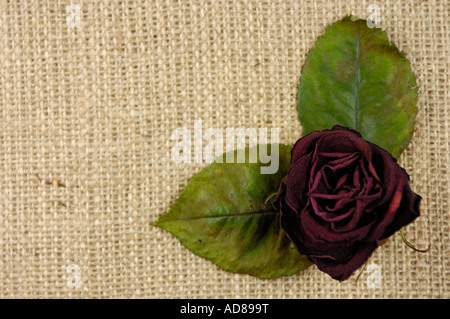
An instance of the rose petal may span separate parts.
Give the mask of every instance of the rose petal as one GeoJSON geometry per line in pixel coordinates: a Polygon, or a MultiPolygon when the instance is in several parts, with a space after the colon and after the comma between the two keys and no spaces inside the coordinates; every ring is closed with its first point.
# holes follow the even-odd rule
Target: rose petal
{"type": "MultiPolygon", "coordinates": [[[[383,189],[384,193],[383,198],[378,202],[379,206],[389,203],[394,194],[400,178],[404,174],[394,158],[388,152],[374,144],[369,143],[373,151],[373,155],[371,163],[373,165],[372,169],[376,171],[379,182],[383,189]]],[[[374,175],[370,170],[367,174],[374,175]]]]}
{"type": "Polygon", "coordinates": [[[329,132],[331,133],[322,136],[318,139],[317,144],[316,153],[325,152],[329,153],[330,152],[361,153],[366,159],[370,161],[372,157],[372,153],[371,148],[368,143],[364,139],[352,132],[347,130],[336,130],[329,132]]]}
{"type": "Polygon", "coordinates": [[[360,229],[364,228],[366,230],[366,234],[368,233],[371,226],[375,220],[374,216],[368,216],[365,212],[365,205],[364,201],[359,199],[354,200],[356,204],[349,218],[341,221],[332,223],[331,228],[335,231],[340,233],[347,232],[351,231],[355,229],[360,229]]]}
{"type": "Polygon", "coordinates": [[[371,227],[373,222],[369,223],[358,228],[356,228],[346,232],[336,232],[332,227],[330,223],[324,223],[315,213],[312,208],[312,205],[307,205],[302,211],[300,215],[300,221],[303,226],[305,234],[312,238],[316,238],[316,239],[324,242],[328,245],[330,243],[339,243],[353,241],[360,241],[366,238],[371,227]]]}
{"type": "Polygon", "coordinates": [[[405,179],[400,179],[398,183],[395,191],[387,208],[380,209],[378,213],[378,222],[376,226],[373,230],[369,238],[370,241],[375,241],[381,238],[385,231],[387,227],[391,224],[395,217],[397,211],[403,198],[403,190],[405,186],[405,179]]]}
{"type": "Polygon", "coordinates": [[[297,214],[288,208],[281,213],[281,226],[284,230],[287,236],[293,243],[297,250],[302,254],[309,256],[326,256],[335,260],[345,262],[354,255],[353,247],[345,243],[326,243],[316,238],[308,236],[308,234],[304,232],[304,228],[301,222],[300,214],[297,214]]]}
{"type": "MultiPolygon", "coordinates": [[[[332,212],[322,209],[316,199],[312,198],[310,200],[314,213],[325,221],[330,223],[339,221],[344,219],[347,218],[353,214],[355,207],[352,207],[341,213],[332,212]]],[[[341,202],[340,200],[338,203],[341,202]]]]}
{"type": "Polygon", "coordinates": [[[334,125],[332,129],[330,130],[335,131],[347,131],[352,133],[358,136],[358,137],[362,137],[360,133],[356,130],[352,129],[351,128],[339,125],[334,125]]]}
{"type": "Polygon", "coordinates": [[[392,221],[386,228],[381,238],[386,238],[390,236],[401,228],[407,225],[413,221],[420,216],[420,205],[421,197],[413,192],[407,183],[403,192],[403,198],[401,203],[392,221]]]}
{"type": "Polygon", "coordinates": [[[313,132],[299,139],[294,145],[291,152],[291,165],[296,163],[299,160],[305,155],[314,151],[316,142],[325,132],[324,131],[320,131],[318,132],[313,132]]]}
{"type": "Polygon", "coordinates": [[[346,173],[339,177],[335,183],[335,185],[329,181],[329,179],[326,174],[324,175],[323,176],[323,181],[327,188],[331,193],[338,193],[340,189],[341,190],[344,185],[344,184],[348,183],[348,179],[350,175],[350,173],[346,173]]]}
{"type": "Polygon", "coordinates": [[[377,243],[361,243],[359,248],[355,248],[355,255],[345,263],[338,262],[330,258],[316,257],[310,257],[310,260],[317,265],[320,270],[330,275],[331,277],[340,281],[343,281],[349,278],[353,272],[362,266],[373,253],[377,247],[377,243]]]}
{"type": "MultiPolygon", "coordinates": [[[[347,161],[338,163],[336,166],[326,164],[317,172],[315,176],[310,176],[310,181],[309,183],[310,187],[308,195],[312,196],[313,194],[323,198],[331,199],[352,196],[348,194],[342,195],[339,191],[346,181],[348,176],[355,172],[355,167],[357,164],[358,157],[353,156],[348,158],[347,161]],[[317,189],[322,185],[323,185],[322,189],[317,189]]],[[[353,186],[357,186],[352,190],[357,190],[359,187],[359,181],[355,181],[353,186]]],[[[358,178],[359,174],[355,177],[358,178]]]]}
{"type": "Polygon", "coordinates": [[[311,154],[309,154],[304,156],[295,163],[290,166],[287,177],[286,184],[286,188],[285,201],[295,210],[299,212],[302,210],[306,203],[306,193],[308,185],[309,176],[310,168],[310,164],[311,154]]]}
{"type": "Polygon", "coordinates": [[[337,201],[330,201],[330,205],[332,203],[334,203],[334,206],[328,205],[326,205],[324,206],[327,212],[333,213],[337,213],[341,211],[352,204],[352,202],[353,204],[355,199],[350,197],[348,198],[342,198],[337,201]]]}

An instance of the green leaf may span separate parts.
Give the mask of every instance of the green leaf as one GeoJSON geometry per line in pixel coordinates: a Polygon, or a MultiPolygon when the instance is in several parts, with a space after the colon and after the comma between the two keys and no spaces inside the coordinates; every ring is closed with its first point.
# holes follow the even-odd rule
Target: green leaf
{"type": "MultiPolygon", "coordinates": [[[[274,174],[261,174],[260,168],[271,164],[262,164],[258,159],[257,163],[212,163],[193,177],[167,214],[161,216],[155,225],[168,231],[179,239],[183,245],[196,254],[209,260],[223,269],[235,273],[244,273],[263,278],[272,278],[294,274],[310,265],[306,257],[298,253],[280,227],[280,214],[272,206],[271,201],[265,202],[270,195],[277,191],[282,178],[286,175],[290,161],[290,147],[279,144],[279,170],[274,174]]],[[[249,149],[245,149],[246,159],[249,159],[249,149]]],[[[272,146],[269,145],[267,154],[271,154],[272,146]]]]}
{"type": "Polygon", "coordinates": [[[390,43],[386,34],[378,28],[369,28],[365,20],[356,20],[352,17],[347,17],[327,27],[325,34],[318,39],[314,47],[308,54],[302,73],[298,94],[298,111],[305,134],[318,130],[329,129],[336,124],[342,125],[358,130],[365,139],[389,151],[394,157],[398,157],[408,145],[412,137],[417,109],[417,95],[416,80],[405,54],[399,51],[394,44],[390,43]]]}

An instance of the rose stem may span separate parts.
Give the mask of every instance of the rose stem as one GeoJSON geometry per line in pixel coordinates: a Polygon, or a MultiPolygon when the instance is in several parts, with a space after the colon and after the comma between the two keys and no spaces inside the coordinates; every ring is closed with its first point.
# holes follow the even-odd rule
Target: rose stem
{"type": "MultiPolygon", "coordinates": [[[[267,206],[267,204],[271,198],[272,198],[278,194],[278,192],[273,192],[275,193],[270,194],[267,198],[264,203],[265,206],[267,206]]],[[[271,202],[273,208],[276,209],[273,205],[273,202],[271,202]]]]}
{"type": "Polygon", "coordinates": [[[425,249],[419,249],[417,248],[409,242],[406,238],[402,227],[399,231],[399,232],[404,243],[410,248],[417,252],[419,252],[424,253],[429,251],[430,249],[430,247],[429,247],[425,249]]]}
{"type": "Polygon", "coordinates": [[[355,284],[357,283],[362,274],[366,268],[369,260],[367,260],[364,264],[360,271],[355,280],[355,284]]]}

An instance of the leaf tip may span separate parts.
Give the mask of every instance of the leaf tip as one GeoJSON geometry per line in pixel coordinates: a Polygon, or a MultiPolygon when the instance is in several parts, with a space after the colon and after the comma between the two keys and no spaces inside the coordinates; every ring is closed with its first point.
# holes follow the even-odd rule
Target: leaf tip
{"type": "Polygon", "coordinates": [[[159,227],[160,229],[160,225],[158,224],[159,220],[154,221],[156,222],[151,222],[150,225],[154,227],[159,227]]]}
{"type": "Polygon", "coordinates": [[[150,223],[151,226],[156,227],[163,229],[166,229],[163,226],[164,220],[164,216],[166,215],[164,215],[160,216],[156,221],[150,223]]]}

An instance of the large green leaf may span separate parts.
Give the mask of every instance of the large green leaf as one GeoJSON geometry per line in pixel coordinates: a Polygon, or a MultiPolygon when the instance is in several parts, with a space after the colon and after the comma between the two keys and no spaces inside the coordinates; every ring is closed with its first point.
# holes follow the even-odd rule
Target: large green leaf
{"type": "MultiPolygon", "coordinates": [[[[235,273],[244,273],[263,278],[273,278],[296,273],[310,265],[306,257],[299,254],[280,227],[280,214],[271,206],[271,201],[265,202],[270,195],[277,191],[281,180],[286,174],[289,166],[291,146],[279,145],[279,171],[274,174],[261,174],[260,168],[267,165],[260,162],[254,163],[214,163],[194,175],[169,212],[159,218],[155,225],[168,231],[179,239],[184,246],[198,255],[211,261],[223,269],[235,273]]],[[[246,149],[246,159],[250,150],[246,149]]]]}
{"type": "Polygon", "coordinates": [[[397,158],[410,142],[413,133],[416,114],[417,90],[415,77],[404,54],[397,49],[395,45],[390,43],[386,34],[378,28],[368,28],[366,21],[349,17],[345,18],[327,27],[325,34],[318,39],[314,47],[308,54],[302,73],[298,94],[298,111],[305,134],[318,130],[329,129],[334,125],[338,124],[358,130],[364,138],[384,148],[397,158]]]}

